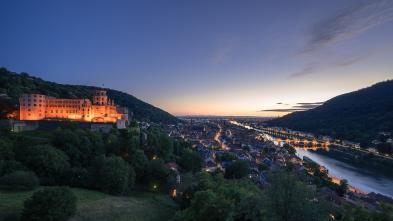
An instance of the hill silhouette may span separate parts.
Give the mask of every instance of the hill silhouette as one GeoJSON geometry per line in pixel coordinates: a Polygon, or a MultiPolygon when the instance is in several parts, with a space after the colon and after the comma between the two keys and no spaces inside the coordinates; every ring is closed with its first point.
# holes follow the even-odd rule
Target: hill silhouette
{"type": "Polygon", "coordinates": [[[302,112],[295,112],[282,117],[266,122],[272,126],[278,126],[290,128],[296,130],[311,132],[323,135],[329,135],[337,138],[355,141],[364,145],[368,144],[377,136],[378,132],[393,132],[393,80],[381,82],[369,87],[335,97],[327,101],[322,105],[310,110],[302,112]]]}
{"type": "Polygon", "coordinates": [[[37,93],[59,98],[87,98],[91,99],[95,90],[98,89],[103,89],[107,90],[108,94],[111,99],[115,100],[116,104],[127,107],[132,111],[135,119],[140,120],[149,121],[157,123],[174,123],[178,121],[178,119],[170,114],[141,100],[140,100],[133,96],[123,92],[111,89],[91,86],[60,84],[43,80],[25,73],[15,73],[10,71],[5,68],[0,68],[0,104],[1,110],[0,114],[3,115],[11,109],[17,108],[19,96],[24,93],[37,93]]]}

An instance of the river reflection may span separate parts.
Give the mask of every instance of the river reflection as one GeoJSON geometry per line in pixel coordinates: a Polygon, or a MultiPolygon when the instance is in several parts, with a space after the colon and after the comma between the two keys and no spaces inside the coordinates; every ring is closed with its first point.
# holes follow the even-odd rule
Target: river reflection
{"type": "Polygon", "coordinates": [[[376,171],[369,170],[362,168],[358,168],[351,165],[328,157],[317,153],[305,150],[300,148],[296,148],[297,152],[296,154],[301,158],[304,156],[306,156],[313,160],[322,166],[324,166],[329,170],[329,174],[339,178],[348,180],[349,184],[365,192],[374,192],[382,194],[393,198],[393,177],[387,177],[380,174],[376,171]]]}

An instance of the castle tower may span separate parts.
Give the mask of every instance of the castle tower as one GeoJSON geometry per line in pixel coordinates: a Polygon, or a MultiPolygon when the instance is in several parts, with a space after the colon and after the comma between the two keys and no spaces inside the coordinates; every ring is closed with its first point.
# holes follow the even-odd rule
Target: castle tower
{"type": "Polygon", "coordinates": [[[20,112],[19,110],[20,117],[19,115],[20,120],[41,120],[45,118],[46,108],[47,105],[46,102],[47,97],[45,95],[35,94],[22,94],[19,100],[20,104],[20,112]]]}
{"type": "Polygon", "coordinates": [[[108,103],[108,97],[105,90],[96,90],[95,95],[93,97],[93,104],[98,105],[107,105],[108,103]]]}

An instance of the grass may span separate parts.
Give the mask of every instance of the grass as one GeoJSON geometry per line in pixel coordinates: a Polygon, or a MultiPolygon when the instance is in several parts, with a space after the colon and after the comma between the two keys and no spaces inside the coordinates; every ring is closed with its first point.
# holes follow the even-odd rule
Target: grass
{"type": "MultiPolygon", "coordinates": [[[[168,220],[173,216],[176,209],[175,203],[167,196],[160,194],[137,192],[132,193],[128,196],[114,196],[95,191],[88,190],[84,189],[72,188],[72,190],[78,198],[78,210],[75,216],[69,221],[121,221],[126,220],[145,221],[168,220]]],[[[6,191],[0,191],[0,220],[8,214],[20,214],[23,208],[23,202],[28,198],[41,187],[33,191],[20,191],[16,192],[6,191]]]]}

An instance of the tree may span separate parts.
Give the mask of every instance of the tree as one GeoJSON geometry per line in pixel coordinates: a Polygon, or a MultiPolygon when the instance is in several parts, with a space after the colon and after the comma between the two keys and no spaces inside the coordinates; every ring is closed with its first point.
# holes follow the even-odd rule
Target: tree
{"type": "Polygon", "coordinates": [[[98,163],[97,161],[98,167],[96,177],[96,185],[98,189],[104,192],[115,194],[119,194],[123,193],[127,190],[129,178],[129,167],[125,161],[121,157],[114,156],[106,158],[104,157],[99,159],[98,163]]]}
{"type": "Polygon", "coordinates": [[[233,161],[237,159],[237,156],[235,154],[231,153],[224,153],[220,155],[217,155],[218,159],[220,162],[227,161],[233,161]]]}
{"type": "Polygon", "coordinates": [[[378,152],[382,153],[383,154],[391,154],[393,153],[393,149],[391,144],[389,143],[381,143],[379,144],[378,144],[377,148],[378,152]]]}
{"type": "Polygon", "coordinates": [[[136,173],[133,167],[129,167],[128,180],[128,187],[127,185],[128,190],[134,189],[133,188],[135,183],[136,177],[136,173]]]}
{"type": "Polygon", "coordinates": [[[21,162],[13,160],[8,160],[4,161],[0,160],[0,176],[14,172],[20,170],[20,171],[27,170],[27,169],[21,162]]]}
{"type": "Polygon", "coordinates": [[[154,129],[150,129],[150,131],[148,131],[146,152],[150,158],[150,159],[154,156],[156,156],[165,160],[169,159],[173,153],[173,140],[170,138],[164,133],[155,128],[154,129]]]}
{"type": "Polygon", "coordinates": [[[339,196],[343,196],[347,193],[348,189],[348,184],[347,180],[344,179],[340,181],[340,185],[337,186],[337,192],[339,196]]]}
{"type": "Polygon", "coordinates": [[[76,196],[72,193],[70,189],[65,187],[53,187],[40,190],[34,193],[32,197],[24,202],[24,208],[22,214],[21,221],[65,221],[69,219],[76,211],[76,204],[77,200],[76,196]]]}
{"type": "Polygon", "coordinates": [[[260,171],[266,171],[270,169],[265,163],[262,163],[258,165],[259,172],[260,171]]]}
{"type": "Polygon", "coordinates": [[[92,186],[90,181],[91,177],[89,171],[85,168],[79,167],[75,167],[70,169],[68,175],[67,173],[68,180],[67,184],[74,187],[78,187],[91,188],[91,186],[92,186]]]}
{"type": "Polygon", "coordinates": [[[132,165],[137,173],[142,175],[148,163],[148,160],[146,156],[143,151],[139,149],[132,153],[131,160],[129,163],[132,165]]]}
{"type": "Polygon", "coordinates": [[[266,213],[268,220],[285,221],[316,221],[326,219],[327,214],[321,202],[318,205],[315,200],[316,194],[299,181],[291,174],[285,171],[283,171],[271,175],[271,183],[266,192],[267,199],[266,202],[266,213]]]}
{"type": "Polygon", "coordinates": [[[31,190],[35,188],[39,185],[39,180],[38,178],[33,172],[29,171],[16,171],[14,172],[0,177],[0,188],[4,189],[13,190],[31,190]]]}
{"type": "Polygon", "coordinates": [[[148,165],[146,169],[145,177],[146,181],[152,185],[161,185],[165,184],[167,179],[170,174],[170,170],[169,169],[165,167],[164,161],[160,159],[156,160],[151,160],[148,165]]]}
{"type": "Polygon", "coordinates": [[[257,195],[258,196],[248,196],[240,199],[240,200],[236,206],[235,209],[236,212],[234,216],[236,221],[237,220],[256,221],[258,221],[264,220],[264,213],[263,209],[264,207],[264,203],[263,198],[257,195]]]}
{"type": "Polygon", "coordinates": [[[227,167],[225,171],[225,178],[234,179],[238,179],[242,178],[246,176],[250,173],[250,169],[249,164],[247,161],[239,160],[237,160],[227,167]]]}
{"type": "Polygon", "coordinates": [[[223,197],[217,194],[211,190],[207,190],[205,191],[201,191],[197,192],[192,200],[190,207],[179,213],[175,216],[174,220],[189,221],[221,221],[229,220],[232,216],[232,210],[234,205],[229,201],[223,197]]]}
{"type": "Polygon", "coordinates": [[[10,160],[14,159],[13,144],[7,139],[0,139],[0,160],[10,160]]]}
{"type": "Polygon", "coordinates": [[[296,154],[296,149],[292,146],[288,144],[284,144],[283,147],[284,148],[288,151],[289,154],[294,155],[296,154]]]}
{"type": "Polygon", "coordinates": [[[263,199],[261,190],[254,184],[247,179],[245,180],[230,180],[222,179],[218,176],[213,177],[209,174],[205,173],[201,173],[196,176],[199,184],[195,185],[192,180],[188,186],[190,187],[182,194],[186,197],[181,196],[181,202],[186,204],[183,206],[187,206],[187,200],[191,199],[189,207],[180,212],[177,213],[175,220],[237,220],[258,221],[263,220],[263,199]]]}
{"type": "Polygon", "coordinates": [[[197,172],[202,168],[202,158],[199,153],[188,149],[186,150],[185,150],[179,161],[180,164],[186,171],[197,172]]]}
{"type": "Polygon", "coordinates": [[[59,184],[63,182],[61,179],[66,173],[70,167],[68,160],[69,160],[68,156],[62,151],[55,148],[49,145],[40,145],[27,148],[25,154],[21,160],[27,167],[35,172],[40,178],[42,184],[59,184]]]}

